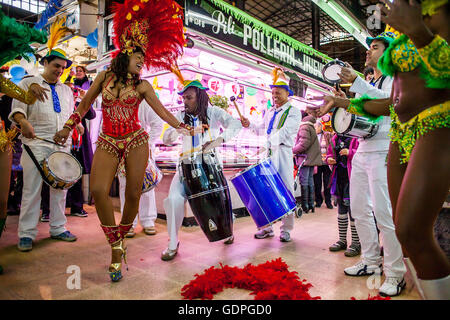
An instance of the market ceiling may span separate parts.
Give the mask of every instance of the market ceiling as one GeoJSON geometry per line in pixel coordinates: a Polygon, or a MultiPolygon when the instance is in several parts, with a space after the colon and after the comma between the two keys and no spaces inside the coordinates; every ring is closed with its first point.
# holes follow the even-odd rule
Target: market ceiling
{"type": "MultiPolygon", "coordinates": [[[[313,9],[316,5],[310,0],[223,0],[237,7],[263,22],[273,27],[299,41],[308,45],[313,45],[313,9]]],[[[319,9],[320,18],[319,22],[320,38],[320,44],[323,44],[339,40],[354,39],[342,27],[323,11],[319,9]]],[[[370,5],[380,2],[376,0],[340,0],[340,2],[351,11],[358,20],[365,24],[368,16],[366,8],[370,5]]]]}

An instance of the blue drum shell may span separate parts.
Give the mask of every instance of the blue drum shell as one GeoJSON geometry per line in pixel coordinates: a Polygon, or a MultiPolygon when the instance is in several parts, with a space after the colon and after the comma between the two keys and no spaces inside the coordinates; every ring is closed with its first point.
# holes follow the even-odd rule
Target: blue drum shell
{"type": "Polygon", "coordinates": [[[296,208],[296,203],[295,199],[290,191],[286,186],[281,177],[274,167],[270,159],[267,159],[240,173],[233,178],[231,180],[242,201],[248,210],[258,228],[263,228],[275,222],[296,208]]]}

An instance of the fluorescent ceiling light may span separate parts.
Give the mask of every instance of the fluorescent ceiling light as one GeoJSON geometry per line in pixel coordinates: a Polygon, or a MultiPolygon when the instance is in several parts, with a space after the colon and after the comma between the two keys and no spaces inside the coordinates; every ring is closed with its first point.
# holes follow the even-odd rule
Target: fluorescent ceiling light
{"type": "Polygon", "coordinates": [[[352,17],[340,4],[333,0],[311,0],[324,11],[356,39],[366,48],[368,49],[365,39],[370,36],[365,26],[357,20],[352,17]]]}

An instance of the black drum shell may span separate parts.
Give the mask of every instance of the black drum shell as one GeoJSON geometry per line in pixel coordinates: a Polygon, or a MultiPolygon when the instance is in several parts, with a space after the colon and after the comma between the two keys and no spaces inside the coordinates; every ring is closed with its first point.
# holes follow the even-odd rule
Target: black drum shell
{"type": "Polygon", "coordinates": [[[183,186],[191,208],[195,218],[210,242],[222,240],[232,236],[233,232],[232,205],[228,187],[227,181],[222,171],[216,163],[208,163],[204,161],[196,162],[182,161],[180,164],[183,186]],[[210,220],[215,224],[210,226],[210,220]],[[216,226],[214,231],[214,225],[216,226]]]}

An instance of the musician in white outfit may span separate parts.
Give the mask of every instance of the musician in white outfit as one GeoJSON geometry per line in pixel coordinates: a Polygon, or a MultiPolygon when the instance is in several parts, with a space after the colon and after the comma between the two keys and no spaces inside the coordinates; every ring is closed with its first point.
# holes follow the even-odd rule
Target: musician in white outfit
{"type": "MultiPolygon", "coordinates": [[[[126,235],[129,238],[136,236],[135,230],[138,220],[143,228],[144,233],[148,235],[156,235],[155,222],[157,216],[157,212],[155,194],[155,188],[142,194],[140,199],[138,216],[135,219],[132,227],[126,235]]],[[[163,122],[161,119],[147,103],[144,99],[139,107],[138,116],[140,122],[145,131],[149,134],[150,138],[149,149],[150,147],[150,157],[155,161],[155,142],[162,132],[163,126],[163,122]]],[[[123,210],[125,200],[126,178],[121,174],[118,175],[119,181],[119,193],[121,209],[121,213],[123,210]]]]}
{"type": "MultiPolygon", "coordinates": [[[[345,274],[351,276],[364,276],[379,273],[383,270],[387,279],[379,289],[380,295],[395,296],[399,294],[405,286],[404,275],[406,273],[401,246],[395,234],[395,228],[392,216],[392,209],[388,191],[387,174],[387,157],[389,146],[390,117],[383,117],[379,124],[379,128],[375,136],[367,139],[359,139],[359,146],[352,162],[352,172],[350,182],[350,206],[360,240],[362,253],[362,259],[359,263],[344,270],[345,274]],[[382,269],[383,259],[380,254],[380,248],[377,227],[380,231],[384,250],[384,265],[382,269]]],[[[357,76],[351,67],[341,69],[341,80],[352,83],[350,91],[356,93],[358,97],[365,94],[374,98],[390,98],[393,78],[383,76],[377,68],[378,60],[393,39],[383,34],[375,38],[368,38],[367,42],[370,47],[367,54],[366,65],[373,67],[376,73],[370,83],[357,76]]]]}
{"type": "MultiPolygon", "coordinates": [[[[32,83],[36,83],[46,89],[46,99],[42,101],[38,100],[31,105],[27,105],[17,100],[13,100],[12,110],[9,116],[9,120],[20,126],[22,131],[21,140],[24,146],[28,146],[38,162],[44,161],[53,151],[62,151],[70,154],[71,138],[70,136],[63,148],[51,143],[36,139],[35,136],[52,141],[56,132],[62,129],[74,109],[74,100],[71,88],[61,83],[59,79],[65,68],[69,67],[72,62],[66,58],[64,51],[55,48],[40,61],[44,64],[44,71],[42,75],[26,78],[18,85],[26,91],[32,83]]],[[[24,183],[18,229],[19,243],[17,248],[21,251],[32,251],[32,244],[38,233],[37,226],[40,214],[41,192],[43,180],[37,167],[26,151],[24,150],[21,157],[21,164],[23,168],[23,177],[24,183]]],[[[66,190],[50,188],[50,234],[52,238],[65,241],[74,241],[78,238],[65,229],[66,220],[65,211],[66,190]]]]}
{"type": "MultiPolygon", "coordinates": [[[[270,157],[275,168],[280,175],[287,188],[294,194],[294,174],[293,151],[294,141],[300,126],[302,116],[300,110],[290,104],[289,98],[293,93],[285,80],[279,78],[279,81],[274,81],[274,84],[269,86],[272,88],[272,96],[274,107],[266,112],[261,123],[251,123],[249,128],[259,135],[266,135],[267,140],[265,148],[266,155],[270,157]]],[[[280,228],[280,241],[285,242],[291,241],[290,233],[294,227],[294,212],[282,218],[282,224],[280,228]]],[[[271,226],[260,230],[255,234],[255,238],[260,239],[274,236],[273,228],[271,226]]]]}
{"type": "MultiPolygon", "coordinates": [[[[203,87],[197,79],[193,81],[186,81],[183,89],[179,94],[183,95],[183,99],[185,106],[185,111],[178,112],[176,116],[179,120],[190,124],[194,127],[207,124],[210,128],[205,130],[203,137],[203,142],[210,140],[203,144],[204,151],[212,150],[221,145],[221,144],[234,138],[245,124],[234,118],[224,110],[216,106],[209,105],[209,98],[206,92],[207,88],[203,87]]],[[[168,248],[162,252],[161,259],[165,261],[172,260],[177,254],[179,245],[178,234],[183,221],[185,203],[187,199],[178,169],[172,180],[168,196],[164,201],[164,207],[166,215],[169,238],[168,248]]],[[[164,133],[162,141],[166,144],[171,144],[177,140],[180,135],[186,136],[190,140],[190,133],[183,129],[168,128],[164,133]]],[[[202,142],[202,133],[196,130],[196,134],[192,138],[192,147],[198,149],[203,146],[194,144],[202,142]]],[[[234,242],[232,237],[224,242],[228,244],[234,242]]],[[[220,163],[221,163],[220,155],[215,151],[220,163]]]]}

